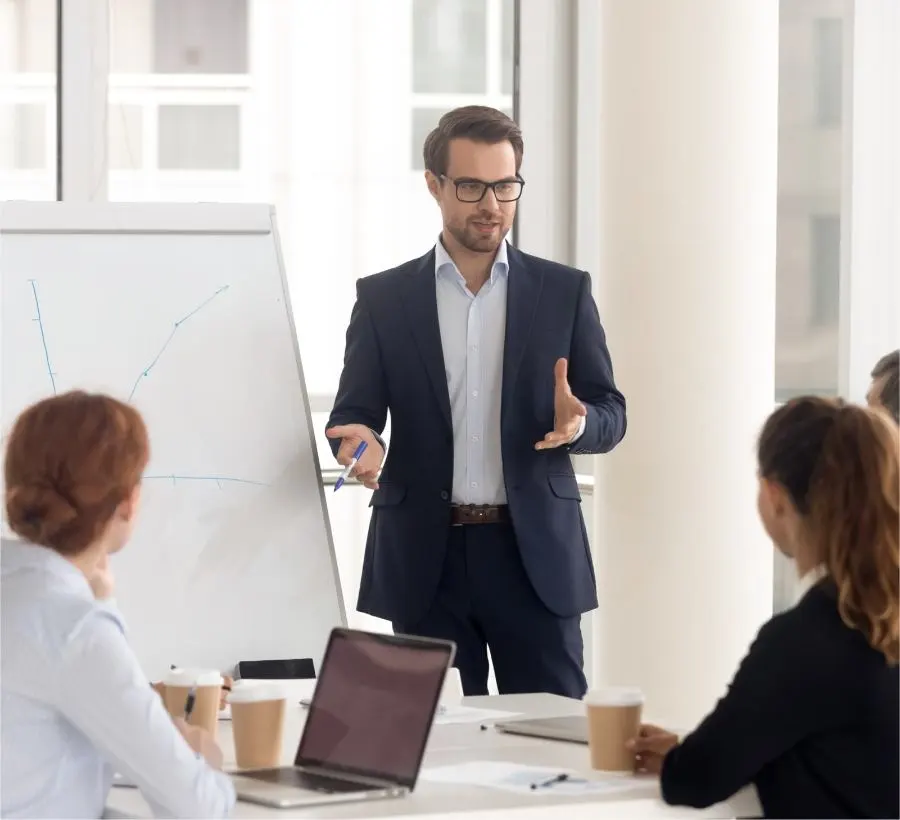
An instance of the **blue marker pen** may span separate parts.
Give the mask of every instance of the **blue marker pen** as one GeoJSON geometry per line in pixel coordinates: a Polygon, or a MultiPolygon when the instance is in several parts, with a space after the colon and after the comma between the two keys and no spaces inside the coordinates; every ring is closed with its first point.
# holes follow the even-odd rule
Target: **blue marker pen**
{"type": "Polygon", "coordinates": [[[334,489],[335,492],[342,486],[349,477],[351,472],[367,448],[367,441],[362,441],[354,452],[352,459],[338,478],[335,484],[334,489]]]}

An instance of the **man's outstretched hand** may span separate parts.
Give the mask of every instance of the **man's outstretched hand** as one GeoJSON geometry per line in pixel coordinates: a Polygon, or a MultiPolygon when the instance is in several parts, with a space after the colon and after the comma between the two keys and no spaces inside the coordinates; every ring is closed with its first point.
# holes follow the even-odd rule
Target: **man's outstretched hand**
{"type": "Polygon", "coordinates": [[[367,442],[367,448],[351,472],[351,476],[356,478],[368,488],[373,490],[378,489],[378,477],[384,457],[384,450],[372,431],[366,425],[356,424],[349,424],[332,427],[326,430],[326,437],[333,439],[342,439],[336,458],[339,464],[345,466],[350,463],[357,448],[362,441],[367,442]]]}
{"type": "Polygon", "coordinates": [[[554,369],[555,382],[554,395],[554,429],[545,436],[543,440],[535,443],[535,449],[539,450],[555,448],[570,444],[578,432],[581,425],[582,418],[586,416],[586,409],[583,403],[574,396],[569,385],[567,374],[567,361],[564,357],[556,361],[554,369]]]}

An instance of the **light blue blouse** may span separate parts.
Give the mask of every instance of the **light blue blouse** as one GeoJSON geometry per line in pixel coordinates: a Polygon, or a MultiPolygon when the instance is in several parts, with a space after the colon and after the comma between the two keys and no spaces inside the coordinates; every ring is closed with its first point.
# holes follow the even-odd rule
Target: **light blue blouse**
{"type": "Polygon", "coordinates": [[[62,556],[46,548],[4,539],[0,548],[0,709],[3,715],[0,724],[0,815],[6,817],[101,818],[115,770],[137,785],[158,817],[228,817],[236,799],[230,777],[212,768],[192,751],[172,722],[157,694],[153,691],[127,641],[122,617],[112,604],[96,601],[84,575],[62,556]]]}

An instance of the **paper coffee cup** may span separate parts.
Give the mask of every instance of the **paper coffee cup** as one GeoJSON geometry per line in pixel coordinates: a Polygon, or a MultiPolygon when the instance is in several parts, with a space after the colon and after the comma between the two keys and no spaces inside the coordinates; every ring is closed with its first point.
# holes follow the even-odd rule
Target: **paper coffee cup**
{"type": "Polygon", "coordinates": [[[214,670],[182,669],[173,669],[167,674],[163,681],[163,696],[167,711],[174,718],[184,718],[188,696],[193,688],[195,694],[194,707],[187,721],[190,725],[198,726],[215,735],[217,730],[219,703],[223,679],[220,673],[214,670]]]}
{"type": "Polygon", "coordinates": [[[585,697],[591,765],[593,769],[613,773],[629,773],[634,771],[634,753],[626,748],[626,743],[637,736],[640,727],[644,696],[638,688],[610,687],[591,691],[585,697]]]}
{"type": "Polygon", "coordinates": [[[238,683],[227,698],[231,706],[232,728],[234,740],[237,766],[242,769],[269,768],[280,766],[286,701],[286,692],[276,685],[238,683]]]}

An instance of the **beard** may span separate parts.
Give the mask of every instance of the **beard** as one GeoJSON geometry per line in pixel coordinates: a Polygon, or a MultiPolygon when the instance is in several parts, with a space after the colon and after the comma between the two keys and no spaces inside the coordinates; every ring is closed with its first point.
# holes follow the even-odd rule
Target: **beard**
{"type": "Polygon", "coordinates": [[[468,221],[464,226],[448,225],[447,229],[457,242],[468,250],[475,253],[495,253],[508,232],[509,228],[499,224],[491,234],[485,235],[481,233],[468,221]]]}

